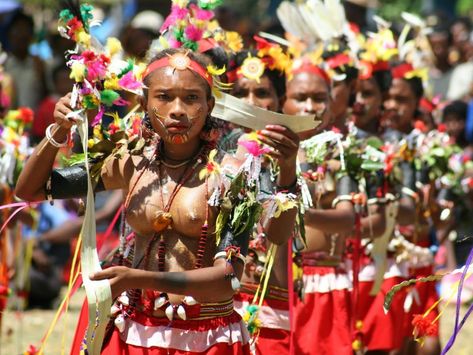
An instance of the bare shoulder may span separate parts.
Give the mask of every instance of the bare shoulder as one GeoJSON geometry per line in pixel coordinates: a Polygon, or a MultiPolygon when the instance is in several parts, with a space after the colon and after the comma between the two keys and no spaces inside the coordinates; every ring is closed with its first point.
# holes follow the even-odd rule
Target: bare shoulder
{"type": "Polygon", "coordinates": [[[101,176],[105,186],[108,189],[128,189],[128,183],[137,170],[141,170],[143,165],[147,163],[152,157],[145,153],[139,155],[131,154],[127,151],[120,155],[111,155],[105,159],[101,172],[101,176]]]}

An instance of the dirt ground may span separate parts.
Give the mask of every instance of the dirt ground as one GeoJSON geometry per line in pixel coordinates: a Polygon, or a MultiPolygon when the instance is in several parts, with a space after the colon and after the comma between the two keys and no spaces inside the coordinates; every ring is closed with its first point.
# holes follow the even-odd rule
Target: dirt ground
{"type": "MultiPolygon", "coordinates": [[[[44,336],[55,315],[55,310],[30,310],[20,315],[13,311],[9,310],[4,315],[0,347],[0,355],[21,355],[28,347],[31,344],[39,346],[41,338],[44,336]]],[[[85,293],[82,289],[71,299],[70,308],[67,316],[60,319],[44,348],[44,355],[50,355],[69,354],[70,343],[71,343],[80,309],[84,298],[85,293]]],[[[473,354],[473,316],[467,322],[460,333],[453,347],[448,354],[455,355],[469,355],[473,354]]],[[[452,306],[448,306],[441,319],[440,327],[442,344],[445,344],[452,332],[455,314],[455,308],[452,306]]],[[[466,308],[464,308],[461,313],[464,314],[466,308]]]]}

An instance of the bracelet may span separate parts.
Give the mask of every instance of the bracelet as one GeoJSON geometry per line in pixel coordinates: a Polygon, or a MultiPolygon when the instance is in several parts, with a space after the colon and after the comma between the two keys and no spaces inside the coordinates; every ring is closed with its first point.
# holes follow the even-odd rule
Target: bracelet
{"type": "MultiPolygon", "coordinates": [[[[215,254],[214,259],[215,260],[219,258],[223,258],[227,259],[228,255],[228,252],[226,251],[222,251],[215,254]]],[[[246,265],[246,257],[239,253],[237,254],[232,254],[232,256],[236,257],[242,261],[244,265],[245,263],[246,265]]]]}
{"type": "Polygon", "coordinates": [[[332,208],[335,208],[337,204],[343,201],[345,201],[353,203],[353,196],[351,195],[340,195],[335,198],[332,203],[332,208]]]}
{"type": "Polygon", "coordinates": [[[292,184],[291,185],[283,186],[276,186],[276,192],[285,192],[297,194],[299,189],[298,188],[299,186],[297,176],[296,178],[292,184]]]}
{"type": "Polygon", "coordinates": [[[62,143],[60,143],[55,140],[52,135],[51,130],[54,125],[57,125],[54,123],[48,126],[45,132],[46,137],[48,142],[55,147],[58,148],[66,147],[68,145],[69,141],[69,137],[67,136],[65,141],[62,143]]]}

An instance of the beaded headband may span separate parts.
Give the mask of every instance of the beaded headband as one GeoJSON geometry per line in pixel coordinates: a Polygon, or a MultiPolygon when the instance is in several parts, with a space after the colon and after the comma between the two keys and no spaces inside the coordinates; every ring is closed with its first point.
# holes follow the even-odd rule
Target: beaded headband
{"type": "Polygon", "coordinates": [[[211,75],[209,75],[208,71],[198,63],[190,58],[187,54],[183,53],[175,53],[175,54],[167,56],[152,62],[148,66],[143,74],[143,80],[149,75],[156,70],[160,68],[169,66],[177,70],[184,70],[188,69],[194,72],[200,76],[213,88],[213,80],[211,75]]]}

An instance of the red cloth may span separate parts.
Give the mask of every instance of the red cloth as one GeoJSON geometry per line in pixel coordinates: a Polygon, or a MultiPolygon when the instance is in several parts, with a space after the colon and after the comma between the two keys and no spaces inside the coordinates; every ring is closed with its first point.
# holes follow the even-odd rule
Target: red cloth
{"type": "MultiPolygon", "coordinates": [[[[276,329],[261,327],[259,335],[256,344],[256,355],[276,354],[281,355],[289,355],[290,345],[290,331],[283,329],[276,329]]],[[[263,306],[267,306],[277,310],[289,311],[289,305],[288,301],[277,300],[265,297],[263,302],[263,306]]],[[[234,300],[236,301],[252,303],[255,294],[251,294],[243,292],[239,292],[234,296],[234,300]]]]}
{"type": "Polygon", "coordinates": [[[33,121],[32,128],[32,132],[33,136],[40,137],[45,137],[45,131],[47,127],[51,124],[55,122],[54,117],[54,113],[55,105],[58,100],[54,97],[49,96],[42,101],[37,109],[37,113],[33,121]]]}
{"type": "Polygon", "coordinates": [[[243,345],[240,343],[231,344],[221,343],[217,343],[213,345],[204,352],[193,352],[170,349],[166,349],[154,347],[147,349],[140,347],[127,344],[121,340],[118,330],[115,328],[110,340],[102,350],[101,355],[144,355],[142,354],[151,355],[166,355],[170,354],[175,355],[189,355],[193,354],[220,355],[249,355],[250,351],[249,344],[243,345]]]}
{"type": "MultiPolygon", "coordinates": [[[[128,344],[121,339],[118,329],[114,327],[113,332],[109,340],[102,348],[101,355],[140,355],[145,354],[150,355],[173,354],[177,355],[184,354],[190,355],[195,354],[222,355],[250,355],[249,343],[244,345],[239,342],[233,344],[221,343],[216,343],[212,345],[204,352],[196,352],[184,351],[173,349],[167,349],[156,347],[145,348],[128,344]]],[[[220,327],[242,319],[235,311],[231,316],[195,321],[190,321],[174,320],[171,324],[167,318],[160,318],[162,325],[172,326],[176,328],[204,331],[211,329],[216,329],[220,327]],[[186,323],[190,326],[185,328],[186,323]]],[[[79,354],[88,322],[88,314],[87,301],[85,300],[81,310],[70,354],[75,355],[79,354]]],[[[142,319],[135,318],[141,323],[142,319]]],[[[157,323],[156,319],[153,323],[157,323]]]]}
{"type": "Polygon", "coordinates": [[[362,330],[363,336],[363,345],[369,350],[381,350],[388,351],[398,349],[402,346],[404,332],[404,304],[406,293],[404,288],[394,296],[389,312],[385,315],[383,307],[384,299],[386,295],[393,286],[405,280],[401,277],[392,277],[384,280],[382,284],[381,289],[376,296],[370,296],[370,291],[373,285],[373,281],[359,283],[359,307],[357,313],[363,321],[363,326],[362,330]]]}
{"type": "MultiPolygon", "coordinates": [[[[435,287],[436,283],[434,282],[418,282],[412,286],[417,292],[419,296],[420,304],[417,304],[414,298],[410,311],[405,315],[405,337],[412,337],[413,328],[412,321],[415,314],[423,314],[438,301],[439,297],[435,287]]],[[[433,266],[429,266],[427,267],[419,268],[410,270],[410,278],[418,278],[434,275],[433,266]]],[[[426,318],[431,323],[439,314],[438,306],[436,306],[429,314],[426,318]]],[[[434,336],[438,338],[438,326],[437,331],[434,336]]]]}
{"type": "MultiPolygon", "coordinates": [[[[323,355],[352,355],[352,337],[350,329],[351,300],[350,292],[347,288],[323,293],[318,292],[310,293],[305,293],[303,301],[296,299],[294,313],[295,320],[294,343],[294,353],[300,355],[312,354],[323,355]]],[[[345,273],[333,267],[312,267],[304,267],[304,274],[317,274],[324,275],[345,273]]]]}
{"type": "Polygon", "coordinates": [[[267,355],[271,354],[284,355],[289,354],[290,340],[290,331],[279,329],[261,328],[260,333],[258,339],[256,343],[256,355],[267,355]]]}

